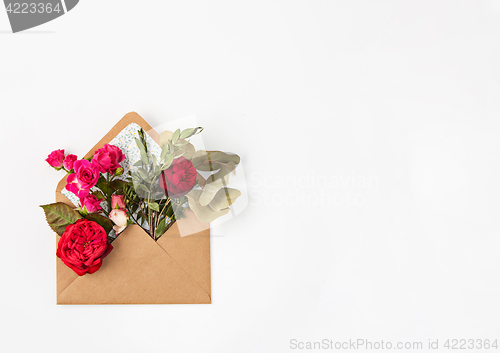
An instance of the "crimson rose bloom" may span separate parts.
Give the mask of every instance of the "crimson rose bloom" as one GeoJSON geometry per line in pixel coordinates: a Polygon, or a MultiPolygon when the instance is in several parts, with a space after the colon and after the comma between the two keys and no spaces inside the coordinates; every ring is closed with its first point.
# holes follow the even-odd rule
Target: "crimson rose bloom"
{"type": "Polygon", "coordinates": [[[92,160],[93,163],[99,166],[100,172],[105,173],[113,173],[120,167],[120,163],[125,159],[125,155],[124,155],[119,147],[112,145],[108,144],[104,144],[104,147],[96,151],[92,160]]]}
{"type": "Polygon", "coordinates": [[[89,192],[89,189],[93,187],[97,182],[100,174],[97,166],[89,162],[88,160],[83,159],[75,161],[73,165],[74,173],[70,174],[67,178],[66,190],[72,192],[80,198],[87,196],[89,192]]]}
{"type": "Polygon", "coordinates": [[[91,274],[95,272],[101,267],[103,258],[109,254],[113,247],[107,241],[107,235],[103,227],[95,222],[84,219],[80,219],[75,223],[67,226],[58,243],[56,255],[69,267],[80,276],[84,275],[87,273],[91,274]]]}
{"type": "Polygon", "coordinates": [[[183,157],[179,157],[173,161],[170,167],[163,172],[160,176],[159,184],[163,188],[170,198],[178,198],[186,194],[195,186],[196,180],[197,172],[191,161],[183,157]]]}

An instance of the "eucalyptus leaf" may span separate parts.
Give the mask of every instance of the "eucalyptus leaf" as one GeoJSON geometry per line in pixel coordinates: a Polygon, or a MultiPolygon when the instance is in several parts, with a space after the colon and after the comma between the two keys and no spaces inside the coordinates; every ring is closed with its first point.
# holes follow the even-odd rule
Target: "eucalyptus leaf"
{"type": "Polygon", "coordinates": [[[173,161],[174,157],[174,156],[170,154],[170,155],[167,156],[165,160],[164,164],[161,169],[164,170],[169,168],[173,161]]]}
{"type": "Polygon", "coordinates": [[[221,165],[226,165],[231,162],[235,165],[240,164],[240,157],[235,154],[229,154],[219,151],[209,151],[199,150],[194,153],[191,160],[196,169],[203,171],[214,171],[219,169],[221,165]]]}
{"type": "Polygon", "coordinates": [[[189,128],[184,130],[183,130],[180,135],[180,139],[184,139],[190,137],[193,133],[195,130],[195,128],[189,128]]]}
{"type": "Polygon", "coordinates": [[[169,151],[168,144],[164,144],[163,146],[162,144],[162,150],[160,156],[160,160],[164,160],[167,155],[167,154],[169,151]]]}
{"type": "Polygon", "coordinates": [[[190,128],[183,130],[180,136],[181,139],[185,139],[202,132],[204,128],[200,127],[195,127],[197,128],[190,128]]]}
{"type": "Polygon", "coordinates": [[[201,194],[201,190],[193,190],[188,194],[186,195],[188,199],[190,209],[194,212],[196,216],[200,221],[204,223],[208,223],[212,222],[216,219],[230,212],[230,208],[223,209],[219,211],[214,211],[211,207],[207,206],[201,206],[198,201],[201,194]]]}
{"type": "Polygon", "coordinates": [[[199,173],[197,173],[196,180],[198,185],[202,188],[206,185],[206,179],[204,179],[204,177],[199,173]]]}
{"type": "Polygon", "coordinates": [[[172,142],[174,145],[177,141],[179,137],[181,132],[180,129],[177,129],[174,133],[171,142],[172,140],[172,142]]]}
{"type": "Polygon", "coordinates": [[[220,170],[215,174],[209,177],[206,184],[203,188],[202,194],[200,195],[199,202],[201,206],[207,206],[212,200],[220,189],[228,184],[229,176],[229,170],[224,166],[222,164],[220,170]]]}
{"type": "Polygon", "coordinates": [[[150,192],[146,187],[145,185],[141,183],[138,183],[134,185],[137,192],[137,190],[145,191],[143,192],[148,193],[150,192]]]}
{"type": "Polygon", "coordinates": [[[75,223],[79,219],[83,219],[79,212],[75,210],[70,206],[60,202],[51,204],[39,206],[42,207],[45,213],[47,222],[52,229],[59,235],[63,234],[66,227],[71,224],[75,223]]]}
{"type": "Polygon", "coordinates": [[[227,188],[223,187],[218,191],[213,199],[208,205],[215,211],[219,211],[228,207],[232,205],[235,201],[241,194],[239,190],[231,188],[227,188]]]}
{"type": "Polygon", "coordinates": [[[168,131],[163,131],[165,132],[161,133],[159,141],[159,145],[163,147],[164,145],[168,145],[168,143],[171,139],[172,141],[173,133],[174,132],[168,131]]]}
{"type": "Polygon", "coordinates": [[[144,169],[140,168],[139,167],[138,171],[141,177],[146,181],[150,183],[151,181],[151,180],[148,175],[146,171],[144,169]]]}

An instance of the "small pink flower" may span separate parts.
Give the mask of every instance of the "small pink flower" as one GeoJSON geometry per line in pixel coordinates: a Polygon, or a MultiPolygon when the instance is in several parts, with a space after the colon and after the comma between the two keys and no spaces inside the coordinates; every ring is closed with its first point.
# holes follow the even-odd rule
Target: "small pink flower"
{"type": "Polygon", "coordinates": [[[89,194],[89,189],[86,189],[78,179],[75,173],[73,173],[67,176],[67,183],[65,187],[66,189],[67,190],[75,194],[78,198],[83,198],[89,194]]]}
{"type": "Polygon", "coordinates": [[[115,223],[115,227],[114,225],[113,228],[118,235],[120,233],[127,227],[128,223],[128,216],[125,210],[120,208],[121,209],[113,209],[109,214],[109,219],[115,223]]]}
{"type": "Polygon", "coordinates": [[[64,160],[64,167],[68,172],[72,170],[73,168],[74,163],[77,159],[77,156],[73,154],[68,154],[64,160]]]}
{"type": "Polygon", "coordinates": [[[108,144],[104,144],[104,147],[96,151],[92,160],[92,162],[99,167],[101,173],[115,173],[116,169],[120,168],[120,163],[125,159],[125,155],[124,155],[119,147],[112,145],[108,144]]]}
{"type": "Polygon", "coordinates": [[[58,149],[60,150],[55,150],[49,154],[49,155],[46,160],[50,166],[51,166],[56,169],[59,169],[63,167],[64,155],[64,149],[58,149]]]}
{"type": "Polygon", "coordinates": [[[111,200],[111,207],[114,209],[121,208],[125,208],[125,195],[112,195],[111,200]]]}
{"type": "Polygon", "coordinates": [[[100,205],[101,201],[100,199],[93,195],[88,195],[85,197],[80,199],[81,209],[88,213],[97,213],[101,211],[102,211],[102,209],[100,205]]]}
{"type": "Polygon", "coordinates": [[[72,192],[80,198],[82,198],[88,195],[89,191],[97,182],[100,174],[98,167],[88,161],[88,160],[83,159],[75,161],[73,165],[74,173],[70,174],[67,179],[66,189],[71,192],[72,192]]]}

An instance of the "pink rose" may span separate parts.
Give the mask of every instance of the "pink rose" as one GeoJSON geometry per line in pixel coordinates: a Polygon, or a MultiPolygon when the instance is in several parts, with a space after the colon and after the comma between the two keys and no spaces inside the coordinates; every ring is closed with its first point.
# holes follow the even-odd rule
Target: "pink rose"
{"type": "Polygon", "coordinates": [[[67,179],[66,189],[71,192],[72,192],[80,198],[87,196],[89,192],[89,189],[93,187],[97,182],[100,174],[97,166],[89,162],[88,160],[83,159],[75,161],[73,165],[74,173],[70,174],[67,179]]]}
{"type": "Polygon", "coordinates": [[[107,144],[104,144],[104,147],[96,151],[92,160],[93,163],[97,165],[102,173],[114,173],[116,169],[120,168],[120,163],[125,159],[125,155],[124,155],[119,147],[107,144]]]}
{"type": "Polygon", "coordinates": [[[77,160],[77,156],[73,154],[68,154],[64,160],[64,167],[68,172],[72,170],[73,169],[73,165],[76,160],[77,160]]]}
{"type": "Polygon", "coordinates": [[[109,219],[115,223],[115,227],[114,225],[113,228],[118,235],[120,233],[127,227],[128,223],[128,216],[125,210],[120,208],[121,209],[113,209],[109,214],[109,219]]]}
{"type": "Polygon", "coordinates": [[[111,206],[113,209],[120,208],[125,208],[125,199],[124,201],[125,195],[112,195],[111,200],[111,206]]]}
{"type": "Polygon", "coordinates": [[[83,210],[88,213],[97,213],[101,211],[102,211],[102,209],[100,205],[101,201],[100,199],[93,195],[88,195],[83,198],[80,199],[81,206],[82,210],[83,210]]]}
{"type": "Polygon", "coordinates": [[[58,149],[60,150],[55,150],[49,154],[49,155],[46,160],[50,166],[51,166],[56,169],[59,169],[63,167],[63,163],[65,155],[64,154],[64,149],[58,149]]]}

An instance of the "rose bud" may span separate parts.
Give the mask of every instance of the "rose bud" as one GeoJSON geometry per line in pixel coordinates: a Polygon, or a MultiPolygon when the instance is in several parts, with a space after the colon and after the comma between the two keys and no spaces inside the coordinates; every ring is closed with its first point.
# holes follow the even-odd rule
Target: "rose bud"
{"type": "Polygon", "coordinates": [[[92,160],[92,162],[99,167],[100,172],[105,173],[113,173],[120,167],[120,163],[125,159],[125,155],[124,155],[119,147],[112,145],[108,144],[104,144],[104,147],[96,151],[92,160]]]}
{"type": "Polygon", "coordinates": [[[73,168],[74,163],[77,159],[77,156],[73,154],[68,154],[64,160],[64,167],[69,173],[73,168]]]}
{"type": "Polygon", "coordinates": [[[61,169],[63,166],[64,157],[65,157],[64,153],[64,149],[58,149],[60,150],[55,150],[49,154],[49,155],[46,160],[50,166],[51,166],[57,170],[61,169]]]}
{"type": "Polygon", "coordinates": [[[92,195],[88,195],[85,197],[80,199],[81,206],[82,210],[85,214],[92,213],[97,213],[101,211],[102,211],[102,207],[100,206],[101,200],[96,197],[96,196],[92,195]]]}
{"type": "Polygon", "coordinates": [[[113,228],[118,235],[120,233],[127,227],[128,223],[128,216],[125,210],[120,208],[121,209],[113,209],[109,214],[109,219],[115,223],[115,227],[114,225],[113,228]]]}
{"type": "Polygon", "coordinates": [[[124,168],[120,167],[116,169],[115,174],[117,176],[119,176],[123,174],[124,172],[124,168]]]}
{"type": "Polygon", "coordinates": [[[87,273],[91,274],[95,272],[101,267],[103,258],[108,255],[113,248],[111,244],[108,244],[107,235],[103,227],[95,222],[84,219],[79,219],[73,224],[67,226],[58,243],[56,254],[61,260],[77,274],[81,276],[87,273]]]}
{"type": "Polygon", "coordinates": [[[170,198],[178,198],[186,194],[195,186],[196,180],[197,172],[191,161],[183,157],[178,157],[180,158],[174,159],[170,167],[163,172],[160,176],[159,184],[160,186],[170,198]]]}
{"type": "Polygon", "coordinates": [[[113,209],[124,208],[125,208],[125,195],[112,195],[111,200],[111,206],[113,209]]]}
{"type": "Polygon", "coordinates": [[[89,189],[93,187],[97,182],[100,174],[97,166],[96,166],[87,160],[84,159],[75,161],[73,165],[74,173],[70,174],[67,179],[66,189],[71,192],[72,192],[80,198],[87,196],[89,192],[89,189]]]}

